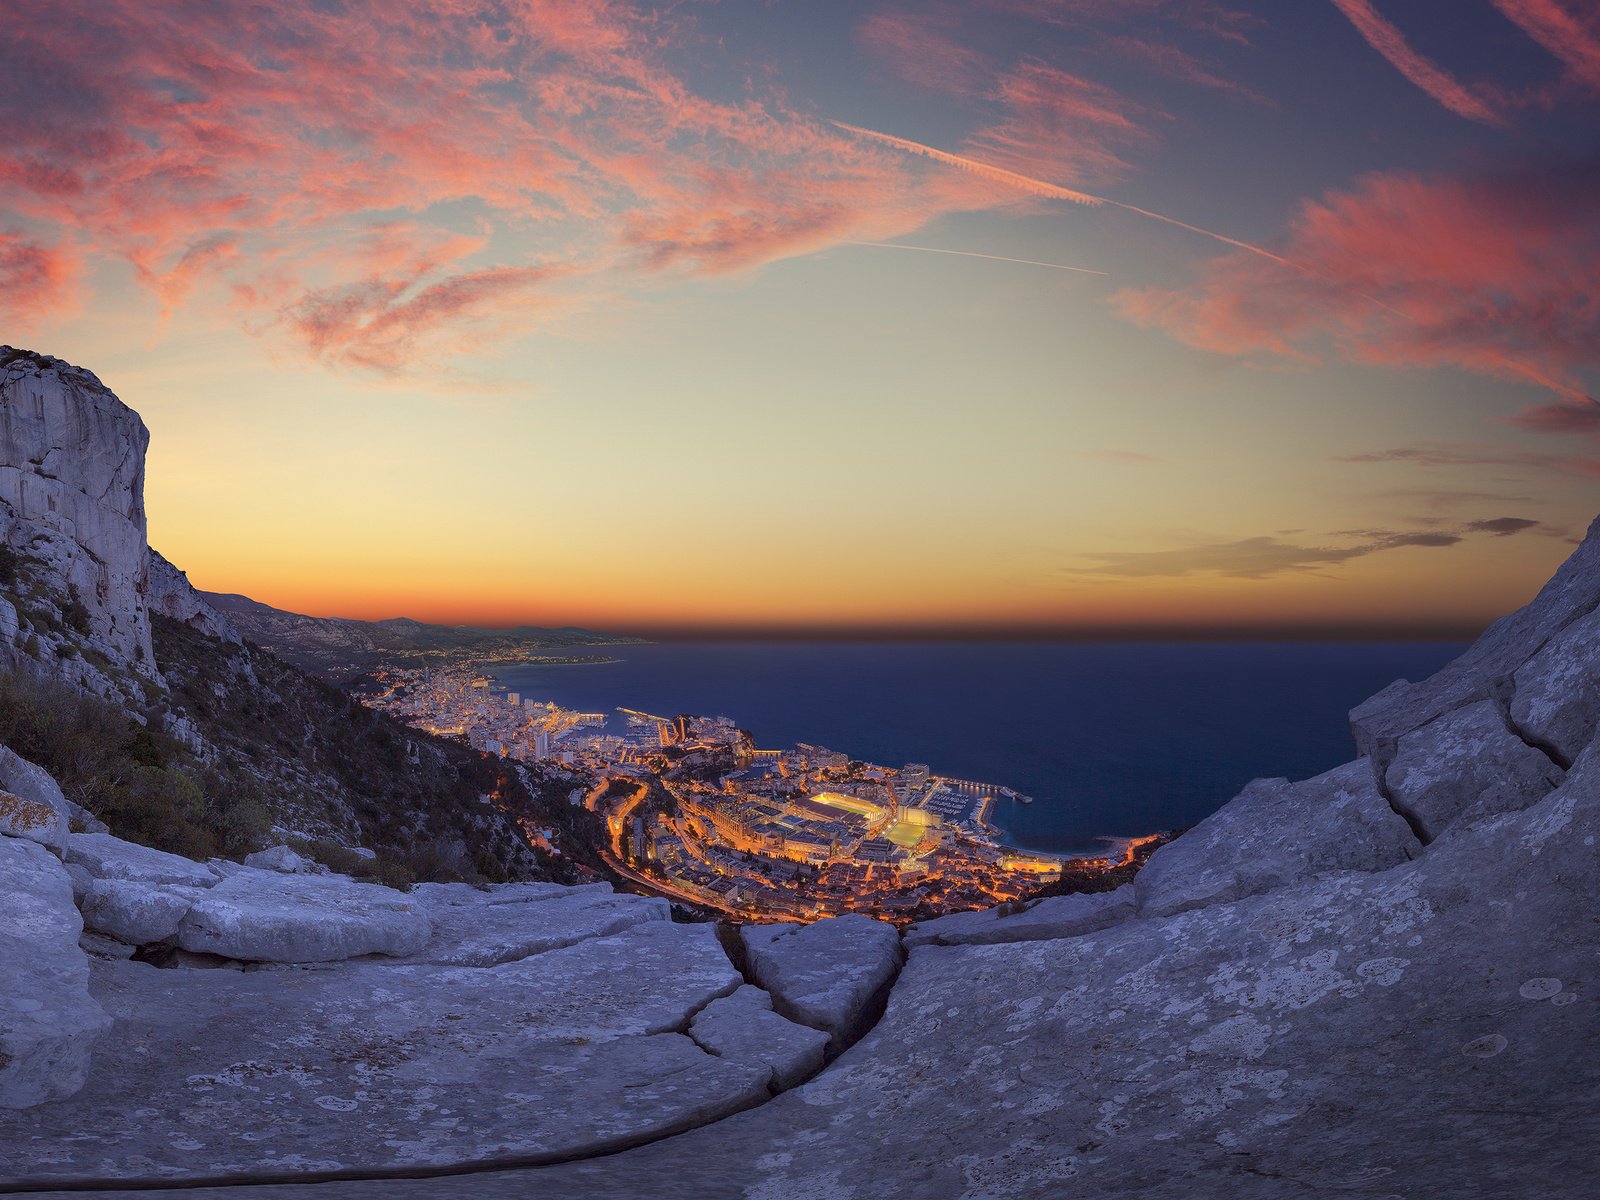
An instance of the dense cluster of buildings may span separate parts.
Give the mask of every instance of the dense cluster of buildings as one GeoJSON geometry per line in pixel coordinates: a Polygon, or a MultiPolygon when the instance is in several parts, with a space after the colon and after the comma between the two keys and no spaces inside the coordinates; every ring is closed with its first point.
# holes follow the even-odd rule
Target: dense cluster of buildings
{"type": "Polygon", "coordinates": [[[589,773],[595,781],[582,802],[607,819],[612,841],[606,855],[617,871],[676,899],[750,917],[817,917],[859,910],[900,920],[1017,899],[1060,875],[1060,860],[1004,847],[988,818],[997,798],[1027,801],[1008,789],[936,775],[925,763],[894,768],[853,760],[845,754],[805,743],[786,750],[761,749],[727,717],[662,717],[625,709],[612,714],[577,712],[501,690],[486,676],[458,668],[434,671],[396,669],[378,674],[380,692],[369,702],[422,729],[463,738],[480,750],[518,760],[556,762],[589,773]]]}

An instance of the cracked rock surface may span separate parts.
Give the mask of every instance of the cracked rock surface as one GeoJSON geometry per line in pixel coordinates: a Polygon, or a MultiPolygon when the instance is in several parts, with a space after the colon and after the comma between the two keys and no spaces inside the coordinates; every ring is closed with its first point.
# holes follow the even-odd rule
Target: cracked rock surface
{"type": "Polygon", "coordinates": [[[829,1033],[838,1047],[858,1029],[874,996],[893,978],[903,959],[898,934],[894,926],[857,913],[805,924],[783,923],[745,926],[740,932],[755,981],[772,994],[777,1008],[798,1022],[829,1033]]]}
{"type": "Polygon", "coordinates": [[[138,962],[96,962],[94,992],[117,1022],[115,1051],[96,1056],[88,1084],[74,1097],[27,1111],[24,1121],[5,1124],[6,1174],[13,1179],[50,1180],[284,1175],[572,1155],[697,1125],[768,1097],[769,1065],[708,1053],[683,1032],[699,1010],[742,985],[710,927],[651,921],[629,930],[491,968],[372,964],[238,971],[161,970],[138,962]]]}

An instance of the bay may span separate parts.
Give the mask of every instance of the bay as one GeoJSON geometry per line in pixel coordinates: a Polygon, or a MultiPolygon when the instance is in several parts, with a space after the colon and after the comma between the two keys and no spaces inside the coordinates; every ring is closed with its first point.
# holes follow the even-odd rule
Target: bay
{"type": "Polygon", "coordinates": [[[727,715],[768,748],[809,742],[888,766],[923,761],[941,774],[1012,787],[1035,803],[1000,803],[993,816],[1012,844],[1054,854],[1093,851],[1109,839],[1194,825],[1257,776],[1309,777],[1354,757],[1347,710],[1397,678],[1423,679],[1462,651],[1459,645],[1432,643],[1250,643],[666,642],[571,651],[621,661],[589,665],[501,664],[493,673],[510,691],[587,712],[629,707],[661,715],[727,715]]]}

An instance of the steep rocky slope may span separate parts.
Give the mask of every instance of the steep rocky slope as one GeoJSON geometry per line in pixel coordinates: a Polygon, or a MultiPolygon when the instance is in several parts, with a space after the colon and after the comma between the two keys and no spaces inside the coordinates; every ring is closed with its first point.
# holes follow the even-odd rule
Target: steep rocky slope
{"type": "Polygon", "coordinates": [[[147,546],[143,500],[144,457],[149,438],[142,421],[91,373],[50,357],[4,347],[0,349],[0,737],[59,773],[70,797],[128,835],[190,853],[242,853],[276,825],[286,834],[378,851],[391,880],[418,873],[491,879],[578,877],[594,835],[567,799],[579,780],[492,762],[463,746],[408,730],[247,642],[181,571],[147,546]],[[553,831],[569,853],[560,858],[535,855],[517,827],[519,817],[553,831]]]}

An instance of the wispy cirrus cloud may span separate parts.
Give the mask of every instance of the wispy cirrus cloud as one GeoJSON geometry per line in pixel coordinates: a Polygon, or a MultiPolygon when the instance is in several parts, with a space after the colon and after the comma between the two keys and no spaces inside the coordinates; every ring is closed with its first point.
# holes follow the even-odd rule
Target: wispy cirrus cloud
{"type": "Polygon", "coordinates": [[[1600,90],[1600,13],[1592,7],[1571,11],[1556,0],[1491,0],[1497,9],[1564,65],[1567,74],[1580,85],[1589,89],[1600,90]]]}
{"type": "Polygon", "coordinates": [[[21,328],[31,328],[39,312],[66,305],[75,301],[79,263],[71,248],[62,246],[46,246],[21,233],[0,229],[0,314],[8,311],[21,328]]]}
{"type": "Polygon", "coordinates": [[[1345,530],[1325,535],[1337,544],[1313,544],[1286,540],[1288,534],[1216,541],[1156,551],[1105,551],[1086,554],[1091,566],[1064,570],[1065,575],[1108,576],[1122,578],[1178,578],[1204,574],[1255,581],[1290,574],[1316,574],[1374,554],[1406,548],[1441,549],[1456,546],[1475,533],[1501,537],[1543,528],[1540,521],[1517,517],[1501,517],[1470,522],[1455,530],[1400,531],[1379,529],[1345,530]]]}
{"type": "Polygon", "coordinates": [[[1465,118],[1492,125],[1506,125],[1506,118],[1471,89],[1433,62],[1413,49],[1398,28],[1380,14],[1369,0],[1331,0],[1373,49],[1383,56],[1409,81],[1451,111],[1465,118]]]}
{"type": "Polygon", "coordinates": [[[1524,165],[1496,176],[1464,179],[1380,172],[1301,207],[1277,248],[1304,271],[1275,270],[1256,256],[1234,255],[1210,261],[1193,287],[1123,289],[1111,301],[1131,321],[1166,331],[1191,346],[1219,353],[1317,362],[1327,353],[1359,362],[1406,367],[1453,366],[1497,377],[1526,381],[1559,394],[1558,407],[1522,414],[1521,423],[1546,428],[1586,426],[1588,401],[1580,373],[1600,366],[1600,301],[1591,282],[1600,275],[1600,159],[1524,165]]]}
{"type": "Polygon", "coordinates": [[[0,293],[0,306],[12,313],[45,313],[69,300],[75,263],[126,262],[166,312],[213,288],[250,328],[290,335],[328,363],[406,365],[463,331],[482,333],[498,306],[526,315],[556,306],[555,274],[604,290],[606,273],[730,272],[852,238],[894,238],[945,212],[1018,203],[961,177],[920,180],[901,158],[794,111],[777,90],[711,98],[671,68],[672,50],[691,39],[689,16],[599,0],[558,0],[518,7],[443,0],[377,0],[361,5],[233,0],[18,0],[0,50],[0,229],[14,229],[0,248],[7,277],[27,285],[0,293]]]}
{"type": "Polygon", "coordinates": [[[1401,463],[1430,468],[1473,467],[1497,467],[1538,472],[1550,472],[1583,478],[1600,478],[1600,455],[1561,454],[1524,450],[1477,442],[1431,441],[1379,450],[1334,456],[1335,461],[1354,463],[1401,463]]]}
{"type": "Polygon", "coordinates": [[[857,36],[862,45],[904,79],[930,91],[948,95],[967,96],[976,94],[989,84],[994,68],[987,55],[972,44],[966,28],[966,13],[958,7],[933,4],[911,9],[886,9],[868,15],[857,28],[857,36]]]}

